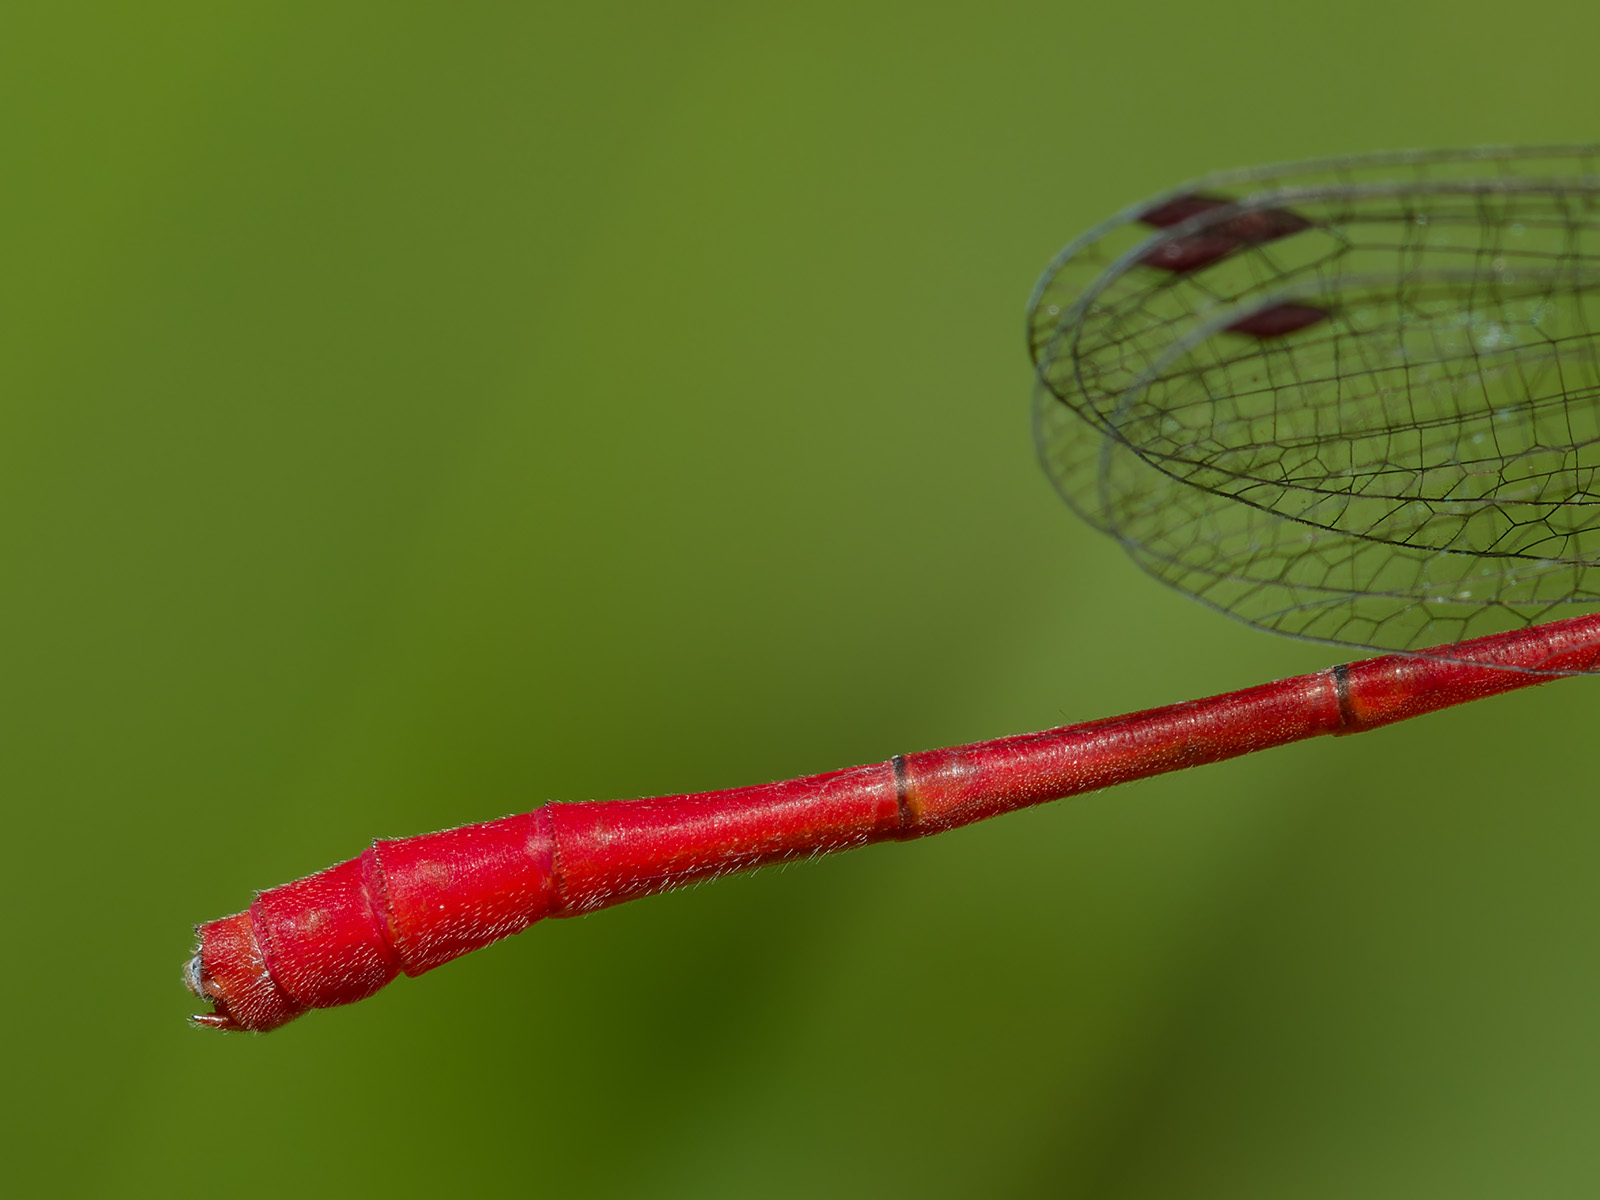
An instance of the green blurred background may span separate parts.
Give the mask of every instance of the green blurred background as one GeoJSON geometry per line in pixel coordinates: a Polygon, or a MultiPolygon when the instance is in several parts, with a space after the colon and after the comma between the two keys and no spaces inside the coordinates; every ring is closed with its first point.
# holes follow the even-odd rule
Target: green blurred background
{"type": "Polygon", "coordinates": [[[1085,798],[936,839],[723,882],[536,930],[367,1001],[256,1039],[191,1031],[179,975],[195,922],[238,910],[261,888],[356,854],[365,842],[569,800],[744,784],[1163,703],[1328,664],[1335,654],[1248,631],[1154,585],[1059,505],[1031,457],[1022,303],[1056,247],[1128,201],[1212,168],[1380,148],[1595,138],[1600,10],[1586,0],[1509,8],[1491,0],[1077,4],[6,5],[0,16],[0,364],[6,861],[4,1179],[36,1193],[712,1195],[1591,1196],[1600,1185],[1595,742],[1600,686],[1571,681],[1357,740],[1321,742],[1085,798]]]}

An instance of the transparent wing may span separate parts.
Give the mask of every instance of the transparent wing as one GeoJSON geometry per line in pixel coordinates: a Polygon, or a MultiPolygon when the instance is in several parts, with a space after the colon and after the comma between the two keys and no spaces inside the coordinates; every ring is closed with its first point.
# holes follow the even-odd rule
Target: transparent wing
{"type": "Polygon", "coordinates": [[[1155,198],[1069,247],[1040,282],[1029,326],[1038,374],[1034,422],[1041,459],[1063,498],[1153,575],[1242,620],[1277,631],[1369,649],[1414,650],[1566,615],[1600,599],[1600,195],[1593,148],[1395,155],[1223,176],[1155,198]],[[1230,182],[1255,190],[1240,199],[1226,193],[1230,182]]]}

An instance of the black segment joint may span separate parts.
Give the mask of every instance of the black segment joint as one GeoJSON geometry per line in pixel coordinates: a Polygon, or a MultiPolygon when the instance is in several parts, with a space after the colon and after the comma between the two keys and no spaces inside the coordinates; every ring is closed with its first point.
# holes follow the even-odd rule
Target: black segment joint
{"type": "Polygon", "coordinates": [[[1331,669],[1335,695],[1340,721],[1341,728],[1346,731],[1353,731],[1357,726],[1357,721],[1350,705],[1350,681],[1348,664],[1338,664],[1331,669]]]}
{"type": "Polygon", "coordinates": [[[901,755],[894,755],[890,761],[893,772],[899,828],[908,829],[914,822],[914,814],[910,805],[909,783],[906,759],[901,755]]]}

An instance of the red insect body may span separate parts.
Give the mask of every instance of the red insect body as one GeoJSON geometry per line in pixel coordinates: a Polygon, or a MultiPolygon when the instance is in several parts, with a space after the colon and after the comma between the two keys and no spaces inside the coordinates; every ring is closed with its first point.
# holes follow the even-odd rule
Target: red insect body
{"type": "MultiPolygon", "coordinates": [[[[1082,308],[1084,248],[1129,217],[1125,214],[1053,262],[1030,308],[1031,344],[1042,384],[1036,428],[1043,462],[1065,497],[1119,535],[1156,577],[1206,598],[1217,580],[1242,585],[1219,605],[1255,624],[1312,637],[1377,626],[1408,613],[1463,638],[1480,612],[1510,617],[1592,598],[1591,498],[1579,440],[1560,461],[1471,458],[1470,496],[1447,490],[1448,506],[1482,504],[1485,528],[1543,528],[1537,556],[1462,539],[1443,566],[1426,557],[1444,507],[1432,475],[1458,469],[1489,414],[1470,398],[1489,375],[1559,377],[1574,438],[1590,425],[1594,332],[1585,265],[1597,260],[1592,149],[1511,150],[1374,158],[1308,167],[1308,182],[1278,168],[1234,177],[1256,189],[1241,201],[1192,190],[1145,209],[1135,219],[1159,232],[1100,276],[1096,303],[1082,308]],[[1113,423],[1115,389],[1159,366],[1161,342],[1243,311],[1227,328],[1264,344],[1232,344],[1218,368],[1250,364],[1239,382],[1181,363],[1164,376],[1151,413],[1141,411],[1132,434],[1113,423]],[[1262,485],[1300,463],[1351,463],[1353,441],[1410,459],[1390,503],[1375,465],[1336,473],[1331,492],[1349,499],[1332,525],[1306,519],[1297,499],[1279,511],[1262,485]],[[1274,295],[1340,295],[1347,264],[1373,307],[1355,352],[1341,353],[1339,323],[1300,344],[1276,341],[1341,314],[1341,306],[1274,301],[1274,295]],[[1234,470],[1246,448],[1251,513],[1230,524],[1216,506],[1245,497],[1164,466],[1171,438],[1188,436],[1183,453],[1234,470]],[[1149,469],[1135,488],[1069,438],[1059,404],[1087,420],[1076,434],[1132,454],[1116,461],[1149,469]],[[1573,179],[1559,185],[1516,170],[1542,171],[1546,157],[1568,160],[1573,179]],[[1392,159],[1422,174],[1374,187],[1368,174],[1392,159]],[[1452,305],[1442,316],[1412,293],[1425,275],[1452,305]],[[1468,586],[1460,586],[1460,553],[1492,553],[1468,586]],[[1460,254],[1477,245],[1480,275],[1459,288],[1460,254]],[[1444,234],[1429,233],[1427,208],[1437,201],[1451,218],[1444,234]],[[1257,249],[1315,228],[1322,235],[1269,253],[1257,249]],[[1470,220],[1451,207],[1461,195],[1481,197],[1470,220]],[[1556,287],[1542,272],[1559,262],[1574,282],[1556,287]],[[1393,392],[1395,363],[1420,381],[1393,392]],[[1171,501],[1180,484],[1209,498],[1171,501]],[[1520,260],[1510,253],[1506,238],[1526,234],[1520,260]],[[1526,499],[1527,473],[1539,481],[1535,505],[1526,499]],[[1128,288],[1141,266],[1161,271],[1128,288]],[[1239,270],[1201,273],[1225,258],[1239,270]],[[1351,393],[1328,383],[1363,378],[1351,393]],[[1375,268],[1391,290],[1373,292],[1375,268]],[[1283,564],[1294,548],[1307,566],[1283,564]],[[1173,553],[1195,538],[1198,554],[1173,553]]],[[[1353,733],[1600,666],[1600,615],[1589,615],[1405,655],[1390,655],[1208,699],[774,784],[677,797],[551,805],[529,814],[371,846],[361,857],[259,895],[249,911],[203,926],[185,979],[215,1009],[195,1022],[220,1029],[270,1030],[309,1009],[348,1003],[552,916],[573,916],[719,874],[882,841],[919,837],[1046,801],[1326,734],[1353,733]]],[[[1530,390],[1522,438],[1541,447],[1552,397],[1530,390]]],[[[1385,633],[1387,645],[1415,645],[1404,628],[1385,633]]],[[[1495,444],[1513,427],[1492,412],[1495,444]]]]}
{"type": "Polygon", "coordinates": [[[1600,665],[1600,614],[1483,638],[1439,651],[1451,657],[1387,656],[1200,700],[1037,733],[898,757],[887,762],[765,785],[683,796],[548,805],[531,813],[411,838],[375,842],[361,857],[261,893],[248,911],[198,927],[199,949],[187,972],[190,986],[216,1008],[195,1021],[219,1029],[271,1030],[310,1009],[349,1003],[371,995],[401,972],[414,976],[550,916],[573,916],[724,873],[885,841],[918,838],[1031,805],[1326,734],[1355,733],[1600,665]]]}

